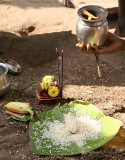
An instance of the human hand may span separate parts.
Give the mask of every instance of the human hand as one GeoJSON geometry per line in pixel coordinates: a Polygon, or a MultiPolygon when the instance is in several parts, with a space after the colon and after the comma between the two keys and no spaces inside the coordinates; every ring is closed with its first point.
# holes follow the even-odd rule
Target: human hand
{"type": "Polygon", "coordinates": [[[92,54],[107,54],[116,52],[122,49],[122,40],[120,38],[109,32],[108,31],[107,39],[103,45],[104,46],[99,47],[96,45],[95,44],[93,48],[89,42],[85,47],[85,44],[81,43],[77,43],[76,46],[78,47],[84,52],[92,54]]]}

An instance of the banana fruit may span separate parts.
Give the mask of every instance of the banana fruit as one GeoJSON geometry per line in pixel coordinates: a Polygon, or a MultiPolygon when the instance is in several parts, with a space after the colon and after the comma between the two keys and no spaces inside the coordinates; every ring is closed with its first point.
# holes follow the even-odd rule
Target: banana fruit
{"type": "Polygon", "coordinates": [[[31,115],[31,120],[33,117],[34,113],[30,108],[30,107],[29,103],[17,102],[10,102],[7,104],[3,106],[6,108],[8,109],[6,110],[12,111],[10,112],[25,114],[30,113],[31,115]]]}

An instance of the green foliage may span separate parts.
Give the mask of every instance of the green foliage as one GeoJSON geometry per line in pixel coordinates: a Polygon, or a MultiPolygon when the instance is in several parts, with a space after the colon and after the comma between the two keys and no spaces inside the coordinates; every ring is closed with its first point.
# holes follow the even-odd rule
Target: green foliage
{"type": "Polygon", "coordinates": [[[10,117],[18,121],[26,122],[30,120],[31,117],[30,114],[26,114],[23,119],[17,117],[12,115],[10,117]]]}

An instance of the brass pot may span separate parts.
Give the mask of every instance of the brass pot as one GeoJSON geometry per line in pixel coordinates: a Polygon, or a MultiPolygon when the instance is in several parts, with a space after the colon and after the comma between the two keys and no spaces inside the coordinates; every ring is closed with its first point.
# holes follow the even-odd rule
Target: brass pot
{"type": "Polygon", "coordinates": [[[86,45],[90,42],[92,46],[95,44],[99,46],[101,46],[105,41],[107,37],[108,29],[108,23],[106,18],[108,14],[107,10],[99,6],[92,5],[88,5],[80,8],[77,13],[78,13],[78,18],[76,26],[76,34],[78,42],[82,42],[86,45]],[[94,19],[90,20],[85,17],[84,18],[83,10],[84,9],[95,15],[99,19],[94,19]]]}

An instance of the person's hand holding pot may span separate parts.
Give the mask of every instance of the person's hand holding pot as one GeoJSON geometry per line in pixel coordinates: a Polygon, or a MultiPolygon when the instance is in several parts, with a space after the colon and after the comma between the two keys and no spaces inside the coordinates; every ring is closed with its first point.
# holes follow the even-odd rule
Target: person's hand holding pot
{"type": "Polygon", "coordinates": [[[95,44],[93,48],[89,42],[85,47],[85,44],[81,43],[77,43],[76,46],[80,48],[82,51],[88,53],[93,54],[97,53],[95,54],[106,54],[113,53],[118,51],[125,50],[125,40],[120,38],[109,32],[108,31],[107,39],[103,45],[102,47],[99,47],[96,45],[95,44]]]}

